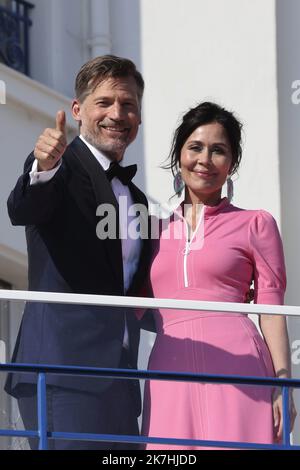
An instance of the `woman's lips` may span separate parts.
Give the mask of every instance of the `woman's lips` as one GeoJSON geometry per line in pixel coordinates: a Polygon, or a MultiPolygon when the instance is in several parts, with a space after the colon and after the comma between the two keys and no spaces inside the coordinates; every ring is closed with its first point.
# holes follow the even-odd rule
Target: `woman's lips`
{"type": "Polygon", "coordinates": [[[216,173],[197,171],[192,172],[199,177],[207,179],[211,178],[217,175],[216,174],[216,173]]]}

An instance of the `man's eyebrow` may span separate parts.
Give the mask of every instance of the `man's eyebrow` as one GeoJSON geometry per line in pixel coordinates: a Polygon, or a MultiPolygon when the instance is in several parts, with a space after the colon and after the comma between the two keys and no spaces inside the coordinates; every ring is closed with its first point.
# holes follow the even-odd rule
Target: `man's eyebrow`
{"type": "Polygon", "coordinates": [[[93,101],[95,102],[99,100],[109,100],[109,97],[104,95],[100,95],[102,96],[95,97],[93,101]]]}

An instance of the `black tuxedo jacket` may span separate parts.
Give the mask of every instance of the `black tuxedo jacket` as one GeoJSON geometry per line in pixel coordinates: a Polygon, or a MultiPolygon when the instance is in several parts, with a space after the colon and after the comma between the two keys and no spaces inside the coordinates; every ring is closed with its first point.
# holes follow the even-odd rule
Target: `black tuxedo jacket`
{"type": "MultiPolygon", "coordinates": [[[[30,155],[26,161],[23,174],[19,179],[8,200],[8,211],[13,225],[26,225],[29,268],[29,290],[114,295],[124,295],[122,252],[120,238],[100,240],[96,234],[96,226],[100,219],[95,215],[98,204],[109,203],[114,206],[118,216],[118,204],[104,170],[78,136],[67,148],[63,156],[61,167],[49,182],[30,186],[29,177],[34,157],[30,155]]],[[[108,367],[118,367],[122,348],[126,314],[129,332],[131,364],[136,367],[139,338],[139,324],[132,309],[127,311],[122,308],[36,303],[30,303],[26,305],[12,361],[18,362],[108,367]]],[[[57,377],[49,375],[46,383],[95,392],[103,391],[112,380],[77,377],[57,377]]],[[[146,277],[149,265],[150,249],[150,240],[143,240],[139,265],[127,295],[138,295],[146,277]]],[[[7,392],[18,397],[18,384],[36,382],[36,377],[28,374],[10,374],[6,386],[7,392]]],[[[131,182],[129,188],[135,203],[147,205],[146,196],[131,182]]]]}

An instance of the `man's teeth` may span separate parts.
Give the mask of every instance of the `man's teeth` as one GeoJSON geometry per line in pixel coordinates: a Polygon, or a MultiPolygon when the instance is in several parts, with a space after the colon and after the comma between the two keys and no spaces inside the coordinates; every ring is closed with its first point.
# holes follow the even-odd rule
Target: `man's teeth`
{"type": "Polygon", "coordinates": [[[104,128],[107,130],[114,131],[123,132],[127,129],[122,128],[106,127],[104,128]]]}

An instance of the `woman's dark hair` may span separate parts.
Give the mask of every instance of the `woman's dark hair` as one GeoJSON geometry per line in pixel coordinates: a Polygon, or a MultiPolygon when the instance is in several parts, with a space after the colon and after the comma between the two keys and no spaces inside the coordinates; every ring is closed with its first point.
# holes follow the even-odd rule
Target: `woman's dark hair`
{"type": "Polygon", "coordinates": [[[232,165],[231,174],[235,173],[239,166],[242,157],[241,136],[242,125],[234,115],[233,113],[212,102],[203,102],[191,109],[184,115],[181,123],[174,133],[171,150],[169,156],[170,163],[163,168],[172,170],[173,176],[177,171],[177,170],[180,165],[180,157],[182,148],[189,136],[200,126],[216,122],[222,125],[226,132],[231,146],[232,158],[232,165]]]}

